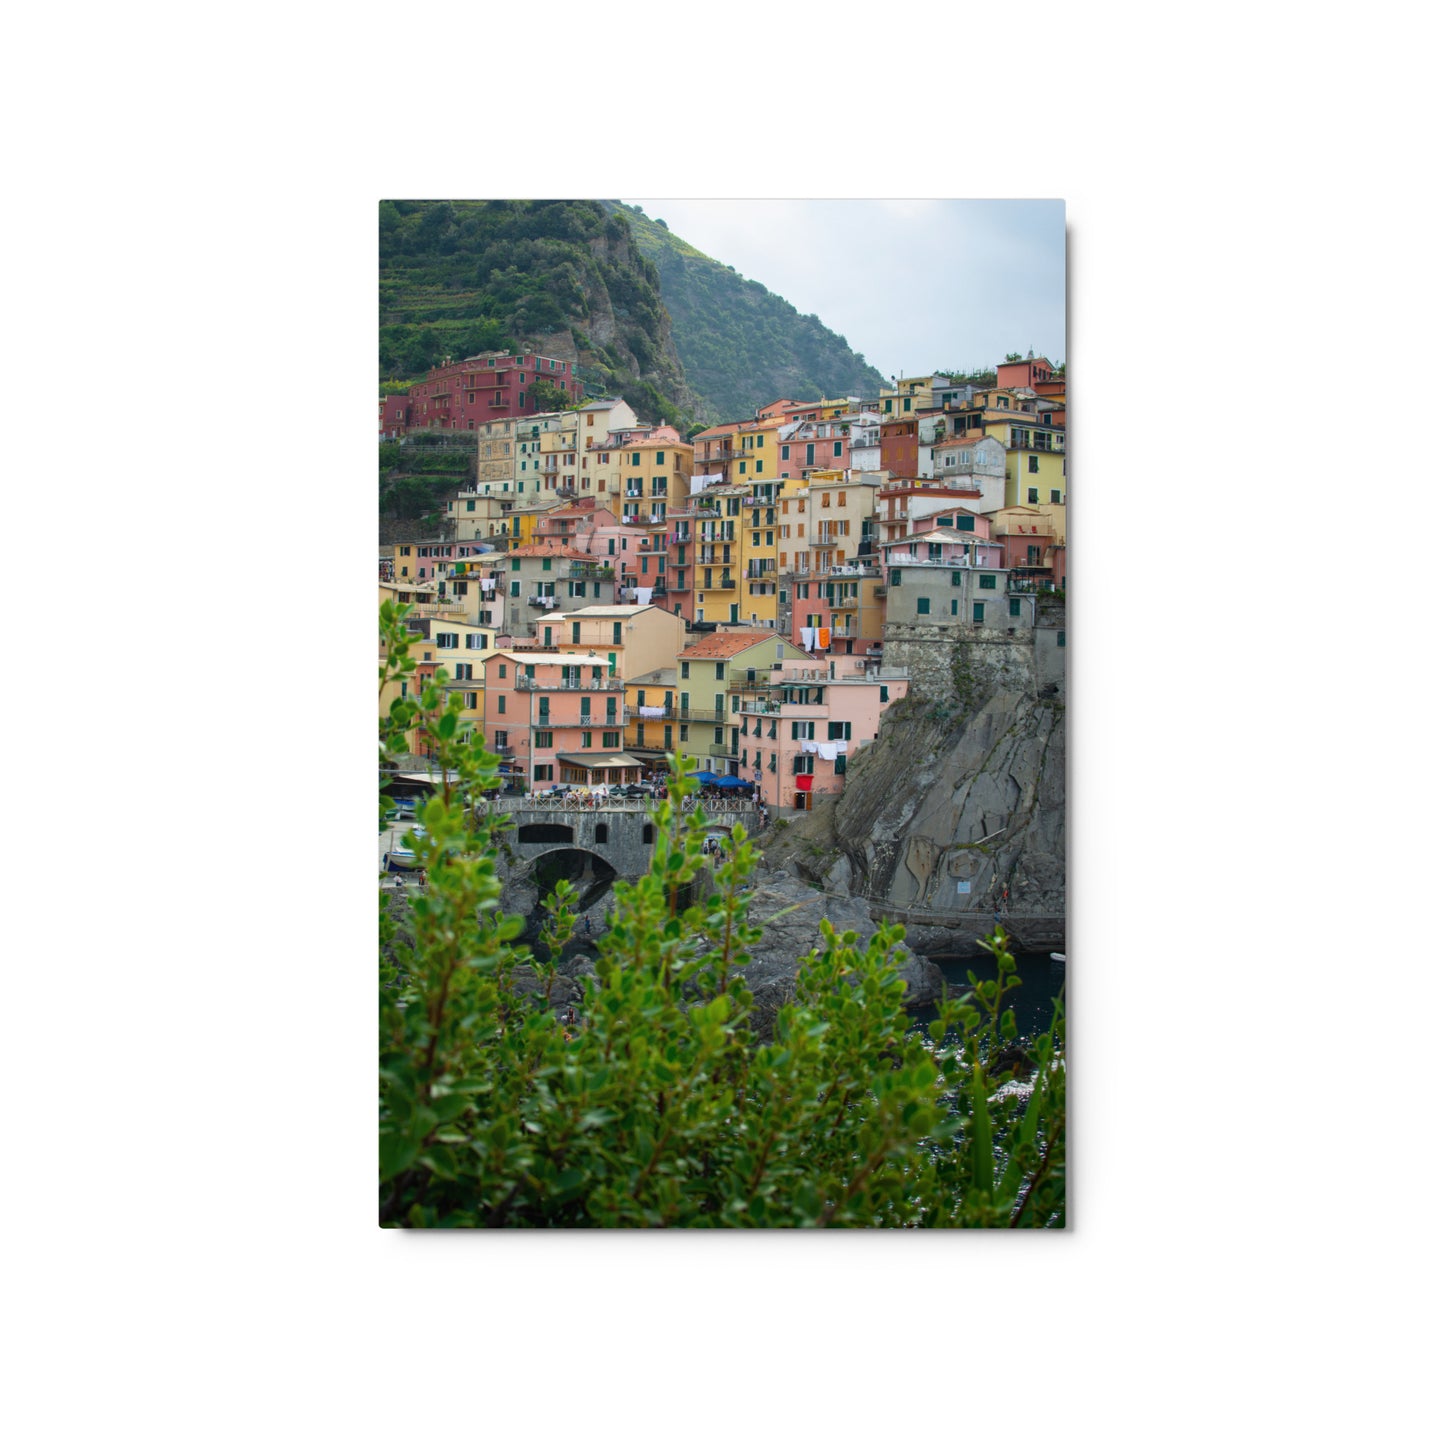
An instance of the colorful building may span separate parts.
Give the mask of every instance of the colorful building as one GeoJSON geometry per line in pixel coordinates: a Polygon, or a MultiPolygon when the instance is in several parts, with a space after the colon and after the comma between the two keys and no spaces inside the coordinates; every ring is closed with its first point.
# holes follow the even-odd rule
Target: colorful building
{"type": "Polygon", "coordinates": [[[500,352],[486,352],[428,370],[426,379],[409,387],[406,397],[383,398],[382,417],[388,431],[397,435],[420,429],[477,430],[501,418],[534,414],[545,410],[529,392],[536,382],[546,380],[580,402],[584,389],[572,361],[529,353],[515,356],[500,352]]]}
{"type": "Polygon", "coordinates": [[[821,667],[816,661],[785,660],[774,670],[766,696],[750,703],[745,718],[743,747],[750,756],[747,776],[759,781],[763,804],[778,810],[809,811],[817,798],[842,792],[849,760],[877,738],[882,712],[908,694],[909,675],[906,669],[840,659],[821,667]]]}
{"type": "Polygon", "coordinates": [[[693,643],[676,655],[679,729],[678,750],[715,774],[753,777],[742,771],[743,756],[740,745],[744,722],[744,702],[764,695],[775,664],[791,659],[806,659],[806,654],[789,641],[764,630],[720,630],[693,643]]]}
{"type": "Polygon", "coordinates": [[[627,782],[641,779],[641,764],[616,760],[627,718],[621,677],[608,677],[605,661],[563,652],[509,650],[492,653],[484,662],[484,724],[488,745],[530,789],[543,790],[557,783],[591,783],[595,771],[606,782],[627,782]]]}

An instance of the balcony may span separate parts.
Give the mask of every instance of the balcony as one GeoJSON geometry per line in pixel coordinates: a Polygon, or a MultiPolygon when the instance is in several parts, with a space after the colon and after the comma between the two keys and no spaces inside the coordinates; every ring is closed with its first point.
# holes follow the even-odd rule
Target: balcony
{"type": "Polygon", "coordinates": [[[823,547],[832,548],[847,547],[852,539],[842,535],[830,533],[823,533],[810,537],[808,545],[812,547],[823,547]]]}
{"type": "Polygon", "coordinates": [[[615,575],[613,567],[602,564],[574,562],[570,564],[568,574],[570,578],[592,580],[613,580],[615,575]]]}
{"type": "Polygon", "coordinates": [[[534,607],[555,608],[559,599],[554,595],[540,594],[542,595],[528,596],[527,601],[528,605],[534,607]]]}
{"type": "Polygon", "coordinates": [[[1030,594],[1051,593],[1057,591],[1051,575],[1041,577],[1036,575],[1023,576],[1012,573],[1008,576],[1007,591],[1013,594],[1030,594]]]}
{"type": "Polygon", "coordinates": [[[545,681],[523,675],[516,677],[513,686],[514,691],[605,692],[621,692],[625,689],[622,678],[610,677],[595,680],[587,679],[564,678],[553,681],[545,681]]]}
{"type": "Polygon", "coordinates": [[[736,580],[729,575],[725,575],[719,579],[695,581],[694,586],[701,591],[730,591],[736,588],[736,580]]]}

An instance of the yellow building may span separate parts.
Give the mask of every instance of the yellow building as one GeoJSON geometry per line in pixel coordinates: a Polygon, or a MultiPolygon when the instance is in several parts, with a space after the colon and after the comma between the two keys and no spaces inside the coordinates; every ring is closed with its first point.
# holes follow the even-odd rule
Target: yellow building
{"type": "Polygon", "coordinates": [[[751,497],[751,488],[726,484],[711,487],[697,499],[704,506],[691,520],[691,545],[693,611],[694,621],[720,623],[743,622],[744,574],[741,537],[744,501],[751,497]]]}
{"type": "MultiPolygon", "coordinates": [[[[458,736],[463,737],[482,725],[484,712],[484,660],[494,654],[493,633],[466,622],[460,614],[448,616],[435,607],[419,606],[407,620],[415,635],[407,650],[417,666],[409,678],[388,683],[379,694],[379,718],[386,718],[395,698],[417,696],[434,681],[440,669],[445,669],[446,677],[443,687],[448,699],[453,692],[461,695],[463,701],[458,736]],[[416,615],[423,609],[427,615],[416,615]]],[[[426,754],[424,741],[416,730],[408,734],[407,747],[413,753],[426,754]]]]}
{"type": "Polygon", "coordinates": [[[742,424],[732,438],[732,452],[728,480],[734,483],[747,484],[758,478],[777,478],[781,475],[778,436],[779,430],[787,424],[782,417],[771,417],[742,424]]]}
{"type": "Polygon", "coordinates": [[[777,614],[778,554],[781,531],[779,520],[778,498],[783,486],[781,478],[754,480],[742,502],[739,535],[743,595],[741,599],[740,620],[772,627],[776,626],[777,614]]]}
{"type": "Polygon", "coordinates": [[[879,395],[879,410],[885,419],[891,420],[904,416],[910,416],[919,411],[929,409],[933,406],[933,396],[936,382],[946,384],[946,378],[929,375],[920,377],[899,378],[894,387],[881,389],[879,395]]]}
{"type": "Polygon", "coordinates": [[[668,753],[686,749],[687,725],[679,715],[676,665],[656,669],[627,679],[626,694],[629,706],[629,721],[625,742],[629,753],[651,764],[661,764],[668,753]]]}

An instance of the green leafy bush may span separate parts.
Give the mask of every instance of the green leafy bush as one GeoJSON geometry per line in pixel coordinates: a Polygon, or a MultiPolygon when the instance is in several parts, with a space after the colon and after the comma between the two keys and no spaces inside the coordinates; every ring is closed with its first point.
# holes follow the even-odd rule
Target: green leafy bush
{"type": "MultiPolygon", "coordinates": [[[[988,941],[997,976],[975,979],[967,997],[943,1001],[926,1032],[912,1028],[892,958],[903,930],[881,928],[867,947],[824,924],[820,945],[802,963],[793,997],[777,1011],[771,1043],[759,1044],[750,1025],[753,998],[738,972],[763,931],[747,919],[747,887],[755,855],[742,827],[705,872],[701,810],[688,811],[689,783],[680,760],[655,815],[658,840],[647,875],[615,888],[617,905],[596,945],[596,978],[587,980],[576,1023],[560,1022],[554,999],[560,964],[575,945],[574,891],[562,883],[545,903],[541,947],[521,948],[522,920],[502,915],[496,862],[504,820],[485,805],[497,785],[496,760],[460,725],[460,700],[441,675],[418,696],[394,700],[382,726],[383,761],[416,730],[442,771],[440,792],[421,809],[415,841],[428,881],[401,905],[383,893],[380,926],[380,1223],[407,1227],[564,1226],[1061,1226],[1064,1215],[1064,1079],[1061,1014],[1037,1040],[1019,1041],[1007,997],[1018,976],[1001,934],[988,941]]],[[[382,605],[382,688],[414,673],[403,607],[382,605]]]]}

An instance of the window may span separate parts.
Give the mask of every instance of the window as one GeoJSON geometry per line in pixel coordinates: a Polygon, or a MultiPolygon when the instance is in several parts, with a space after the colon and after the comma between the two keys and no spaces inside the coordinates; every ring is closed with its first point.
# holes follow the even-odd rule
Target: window
{"type": "Polygon", "coordinates": [[[510,596],[516,598],[520,596],[520,582],[517,580],[512,580],[510,584],[510,596]]]}
{"type": "Polygon", "coordinates": [[[533,770],[533,781],[553,781],[553,765],[549,764],[535,764],[533,770]]]}
{"type": "Polygon", "coordinates": [[[620,745],[620,732],[616,731],[604,731],[602,735],[602,745],[604,749],[617,749],[620,745]]]}
{"type": "Polygon", "coordinates": [[[1062,504],[1062,493],[1060,489],[1051,489],[1050,494],[1050,500],[1052,504],[1062,504]]]}
{"type": "Polygon", "coordinates": [[[997,585],[997,575],[993,573],[984,573],[979,576],[978,583],[981,590],[995,590],[997,585]]]}
{"type": "Polygon", "coordinates": [[[622,624],[619,622],[614,622],[612,628],[612,641],[614,645],[620,645],[622,641],[622,624]]]}
{"type": "Polygon", "coordinates": [[[1021,603],[1019,598],[1010,598],[1008,602],[1008,612],[1010,617],[1017,617],[1021,615],[1021,603]]]}
{"type": "Polygon", "coordinates": [[[1030,455],[1028,459],[1028,469],[1030,473],[1037,473],[1039,469],[1038,462],[1038,457],[1035,455],[1030,455]]]}
{"type": "Polygon", "coordinates": [[[714,745],[720,745],[723,743],[723,730],[720,726],[714,729],[714,745]]]}
{"type": "Polygon", "coordinates": [[[953,571],[951,574],[951,585],[956,586],[961,585],[961,571],[953,571]]]}
{"type": "Polygon", "coordinates": [[[551,731],[537,731],[535,738],[535,746],[539,748],[550,748],[553,744],[553,735],[551,731]]]}
{"type": "Polygon", "coordinates": [[[609,842],[609,829],[607,824],[600,823],[596,825],[594,837],[596,842],[600,844],[609,842]]]}
{"type": "Polygon", "coordinates": [[[1039,489],[1036,487],[1031,487],[1027,489],[1027,501],[1031,504],[1036,504],[1039,499],[1039,489]]]}
{"type": "Polygon", "coordinates": [[[478,694],[474,691],[466,691],[463,695],[464,708],[468,710],[475,710],[478,705],[478,694]]]}
{"type": "Polygon", "coordinates": [[[1056,645],[1059,647],[1065,647],[1065,632],[1061,630],[1056,633],[1056,645]]]}
{"type": "Polygon", "coordinates": [[[917,615],[926,615],[930,613],[930,599],[925,596],[917,598],[917,615]]]}
{"type": "Polygon", "coordinates": [[[975,602],[973,605],[973,622],[978,625],[984,621],[984,614],[985,604],[981,602],[975,602]]]}
{"type": "Polygon", "coordinates": [[[506,714],[506,695],[499,694],[496,699],[497,703],[497,710],[499,714],[506,714]]]}
{"type": "Polygon", "coordinates": [[[484,633],[470,633],[466,635],[466,646],[470,649],[485,649],[488,645],[487,635],[484,633]]]}
{"type": "Polygon", "coordinates": [[[723,680],[725,673],[725,664],[720,662],[715,664],[715,680],[723,680]]]}
{"type": "Polygon", "coordinates": [[[690,663],[684,660],[681,664],[681,679],[686,680],[690,679],[690,663]]]}
{"type": "Polygon", "coordinates": [[[973,515],[969,514],[958,517],[958,524],[961,529],[968,532],[975,532],[975,519],[973,515]]]}
{"type": "Polygon", "coordinates": [[[896,587],[901,585],[901,568],[891,568],[889,572],[889,585],[896,587]]]}
{"type": "Polygon", "coordinates": [[[785,444],[781,446],[781,458],[784,462],[790,459],[790,449],[789,445],[785,444]]]}
{"type": "Polygon", "coordinates": [[[828,725],[828,740],[851,740],[851,721],[834,722],[830,721],[828,725]]]}

